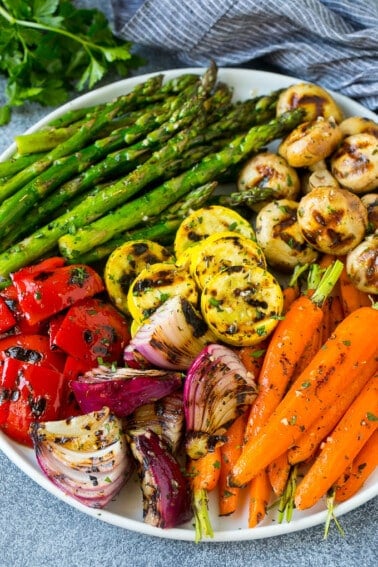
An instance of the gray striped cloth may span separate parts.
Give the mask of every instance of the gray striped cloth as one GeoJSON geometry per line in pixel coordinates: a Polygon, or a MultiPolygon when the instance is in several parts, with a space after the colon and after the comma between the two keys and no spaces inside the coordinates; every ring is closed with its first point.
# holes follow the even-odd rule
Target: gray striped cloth
{"type": "Polygon", "coordinates": [[[256,60],[264,61],[282,73],[292,75],[304,80],[315,82],[353,98],[372,110],[378,109],[378,0],[164,0],[112,0],[115,31],[119,36],[142,45],[162,49],[173,53],[185,64],[207,66],[211,58],[220,66],[247,66],[252,68],[256,60]]]}

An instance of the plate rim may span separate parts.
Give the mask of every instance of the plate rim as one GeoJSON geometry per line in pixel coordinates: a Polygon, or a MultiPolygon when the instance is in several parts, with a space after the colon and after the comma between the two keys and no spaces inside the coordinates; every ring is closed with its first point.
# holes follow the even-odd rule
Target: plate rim
{"type": "MultiPolygon", "coordinates": [[[[83,505],[57,488],[39,469],[34,456],[34,450],[24,447],[13,441],[0,430],[0,450],[25,474],[45,490],[68,505],[88,515],[115,526],[145,535],[180,541],[194,541],[195,535],[194,530],[180,527],[164,529],[151,526],[139,520],[123,516],[106,509],[94,509],[83,505]]],[[[89,104],[95,98],[111,99],[107,94],[118,89],[127,91],[135,85],[153,76],[161,74],[166,79],[181,73],[192,73],[200,74],[205,71],[206,67],[178,67],[173,69],[161,70],[133,76],[113,82],[76,97],[48,113],[29,128],[24,133],[34,132],[68,110],[89,104]]],[[[204,538],[200,543],[211,543],[231,541],[244,541],[274,537],[299,531],[322,524],[326,521],[327,510],[320,510],[288,523],[260,525],[255,528],[240,528],[228,530],[214,530],[214,538],[204,538]]],[[[228,76],[245,76],[251,79],[252,84],[259,79],[283,81],[288,84],[303,82],[309,82],[294,76],[259,70],[234,67],[220,67],[218,71],[219,77],[228,76]]],[[[337,505],[337,518],[361,506],[378,495],[378,476],[376,471],[369,482],[353,497],[347,501],[337,505]]],[[[354,100],[333,90],[326,89],[342,107],[352,105],[364,116],[376,120],[375,113],[354,100]]],[[[16,146],[13,141],[0,155],[0,161],[7,159],[15,152],[16,146]]],[[[272,90],[263,88],[261,92],[268,92],[272,90]]]]}

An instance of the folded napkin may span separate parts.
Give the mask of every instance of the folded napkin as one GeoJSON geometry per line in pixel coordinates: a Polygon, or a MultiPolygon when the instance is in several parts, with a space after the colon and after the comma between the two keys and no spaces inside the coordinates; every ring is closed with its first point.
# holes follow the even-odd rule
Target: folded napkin
{"type": "Polygon", "coordinates": [[[121,37],[142,45],[158,48],[172,52],[185,64],[207,66],[211,58],[220,66],[237,66],[247,63],[252,69],[255,59],[262,59],[285,74],[293,75],[304,80],[315,82],[353,98],[372,110],[378,109],[378,0],[164,0],[111,0],[113,6],[115,33],[121,37]]]}

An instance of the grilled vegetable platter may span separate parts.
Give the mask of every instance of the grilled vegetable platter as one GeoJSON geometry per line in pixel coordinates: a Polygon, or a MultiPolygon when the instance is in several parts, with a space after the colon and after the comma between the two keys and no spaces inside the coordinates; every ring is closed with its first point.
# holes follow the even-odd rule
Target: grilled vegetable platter
{"type": "Polygon", "coordinates": [[[378,125],[376,116],[353,101],[291,77],[240,69],[218,69],[213,63],[206,69],[181,69],[132,78],[101,88],[60,108],[18,137],[0,159],[0,188],[0,447],[13,462],[49,492],[71,505],[106,522],[146,534],[181,540],[231,541],[270,537],[323,523],[325,535],[333,523],[342,533],[341,516],[377,495],[377,430],[378,222],[378,125]]]}

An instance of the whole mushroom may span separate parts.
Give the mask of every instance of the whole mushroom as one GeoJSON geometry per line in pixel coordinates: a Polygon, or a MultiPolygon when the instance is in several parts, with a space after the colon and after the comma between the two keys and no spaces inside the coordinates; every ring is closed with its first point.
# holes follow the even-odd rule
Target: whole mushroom
{"type": "Polygon", "coordinates": [[[279,155],[285,158],[289,165],[293,167],[309,167],[322,160],[329,157],[335,151],[342,139],[342,134],[340,129],[333,118],[325,119],[320,117],[315,120],[302,123],[289,133],[280,144],[278,150],[279,155]]]}
{"type": "Polygon", "coordinates": [[[340,147],[333,155],[331,159],[331,170],[333,175],[342,186],[358,194],[373,191],[378,188],[378,138],[373,134],[367,132],[363,132],[346,137],[340,147]]]}
{"type": "MultiPolygon", "coordinates": [[[[252,157],[243,165],[238,178],[238,191],[242,192],[248,190],[255,188],[268,188],[272,190],[272,197],[269,201],[284,198],[294,200],[298,197],[300,190],[300,181],[299,176],[296,170],[288,164],[284,158],[272,152],[262,152],[252,157]]],[[[249,204],[250,208],[256,212],[260,210],[268,202],[266,201],[253,204],[249,204]]]]}
{"type": "Polygon", "coordinates": [[[272,267],[284,272],[291,272],[299,264],[314,263],[317,259],[318,253],[312,246],[308,244],[303,235],[297,219],[297,214],[298,202],[287,199],[281,199],[272,202],[264,206],[257,215],[256,220],[256,239],[263,251],[268,264],[272,267]]]}
{"type": "Polygon", "coordinates": [[[351,251],[362,241],[365,236],[368,223],[367,210],[357,195],[345,189],[340,188],[318,187],[302,197],[299,202],[297,214],[298,222],[304,237],[308,243],[320,252],[335,255],[344,255],[351,251]]]}
{"type": "Polygon", "coordinates": [[[343,113],[341,109],[333,98],[330,93],[320,86],[310,83],[299,83],[293,85],[286,89],[281,93],[277,102],[276,113],[280,115],[287,111],[300,107],[306,111],[305,120],[310,121],[315,119],[320,116],[328,119],[332,117],[334,121],[338,123],[342,121],[343,117],[343,113]]]}

